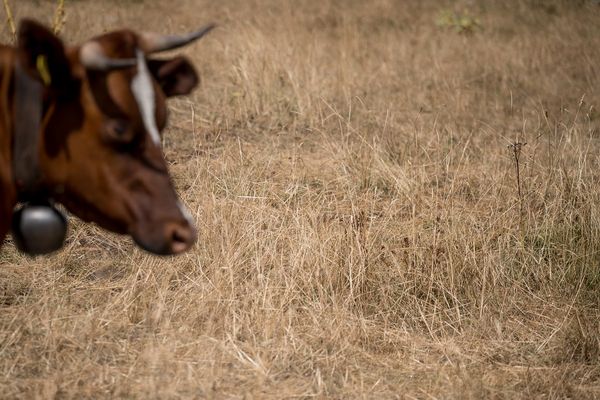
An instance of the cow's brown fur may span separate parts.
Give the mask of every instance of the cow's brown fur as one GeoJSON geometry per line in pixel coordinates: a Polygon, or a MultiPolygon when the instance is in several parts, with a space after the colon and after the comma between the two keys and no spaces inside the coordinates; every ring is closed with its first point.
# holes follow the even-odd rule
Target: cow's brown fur
{"type": "MultiPolygon", "coordinates": [[[[50,47],[52,53],[48,55],[50,72],[59,81],[50,85],[46,91],[41,145],[39,150],[44,189],[76,215],[87,221],[92,221],[114,232],[130,234],[138,244],[150,251],[161,254],[175,253],[186,249],[195,241],[195,230],[180,208],[160,146],[153,142],[145,128],[136,102],[131,92],[131,81],[136,73],[135,67],[107,72],[87,70],[79,60],[79,46],[62,49],[62,44],[47,29],[28,21],[26,27],[21,29],[21,35],[26,35],[20,48],[3,47],[0,51],[0,186],[0,244],[9,229],[10,217],[18,196],[11,167],[12,103],[12,71],[16,59],[24,60],[25,67],[33,77],[39,79],[33,63],[38,53],[50,47]]],[[[166,98],[172,95],[187,94],[196,86],[198,79],[191,65],[182,57],[168,60],[147,62],[152,73],[156,100],[155,114],[158,128],[162,130],[166,124],[166,98]]],[[[107,34],[95,39],[102,47],[107,56],[113,58],[134,58],[138,37],[132,31],[119,31],[107,34]]]]}

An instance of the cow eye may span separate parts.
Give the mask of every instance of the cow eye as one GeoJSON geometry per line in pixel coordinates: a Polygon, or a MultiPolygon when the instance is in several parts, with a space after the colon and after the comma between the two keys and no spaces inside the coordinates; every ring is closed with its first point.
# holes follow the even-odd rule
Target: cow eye
{"type": "Polygon", "coordinates": [[[111,119],[105,122],[105,132],[109,140],[122,144],[128,143],[132,141],[134,136],[127,120],[121,119],[111,119]]]}

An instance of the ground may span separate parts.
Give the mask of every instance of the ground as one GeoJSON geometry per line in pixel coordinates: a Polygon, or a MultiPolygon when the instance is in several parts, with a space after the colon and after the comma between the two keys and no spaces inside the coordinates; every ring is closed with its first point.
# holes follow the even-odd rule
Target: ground
{"type": "MultiPolygon", "coordinates": [[[[200,240],[193,250],[179,257],[156,257],[139,250],[128,240],[72,218],[68,244],[56,255],[32,259],[19,254],[8,240],[0,254],[0,398],[140,398],[279,399],[283,398],[600,399],[600,6],[591,1],[437,1],[349,0],[99,1],[66,1],[66,21],[60,35],[73,43],[119,27],[180,33],[214,20],[220,27],[200,42],[177,52],[192,58],[202,76],[202,85],[193,95],[172,101],[163,144],[177,188],[198,224],[200,240]]],[[[16,19],[28,15],[51,23],[55,6],[51,1],[10,0],[16,19]]],[[[5,24],[1,37],[9,43],[11,33],[5,24]]]]}

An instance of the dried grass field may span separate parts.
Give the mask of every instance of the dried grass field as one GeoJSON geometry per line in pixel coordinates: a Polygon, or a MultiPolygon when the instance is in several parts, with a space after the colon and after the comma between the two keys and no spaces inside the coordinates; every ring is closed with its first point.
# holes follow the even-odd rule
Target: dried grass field
{"type": "MultiPolygon", "coordinates": [[[[0,398],[278,399],[291,398],[346,399],[594,399],[600,396],[600,6],[591,1],[543,1],[245,0],[66,1],[66,22],[61,35],[71,44],[119,27],[179,33],[214,20],[220,27],[200,42],[180,51],[194,61],[204,81],[194,95],[173,100],[163,146],[178,190],[197,221],[200,241],[192,251],[174,258],[154,257],[136,248],[129,240],[72,219],[68,245],[57,255],[32,259],[19,254],[8,240],[0,254],[0,398]]],[[[29,15],[51,24],[55,3],[48,1],[10,0],[16,19],[29,15]]],[[[12,40],[6,24],[1,33],[4,43],[12,40]]]]}

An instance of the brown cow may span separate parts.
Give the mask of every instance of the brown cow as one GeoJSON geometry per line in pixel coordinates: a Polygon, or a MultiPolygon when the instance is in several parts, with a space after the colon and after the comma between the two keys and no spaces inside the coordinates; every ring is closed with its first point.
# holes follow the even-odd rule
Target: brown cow
{"type": "Polygon", "coordinates": [[[17,202],[29,198],[21,183],[15,176],[16,165],[25,162],[14,155],[15,132],[32,131],[34,136],[39,135],[37,149],[33,149],[34,159],[29,168],[35,176],[35,193],[56,200],[81,219],[94,222],[111,231],[130,235],[145,250],[158,254],[175,254],[187,250],[196,241],[196,232],[188,213],[181,205],[174,190],[162,152],[160,134],[167,121],[166,98],[189,93],[198,84],[198,77],[192,65],[183,57],[160,60],[148,59],[149,54],[182,46],[197,39],[210,30],[212,25],[184,37],[140,34],[127,30],[115,31],[92,39],[78,46],[67,46],[47,28],[31,20],[24,20],[19,27],[18,47],[0,46],[0,245],[9,230],[11,215],[17,202]],[[40,99],[23,98],[16,83],[19,73],[40,86],[40,99]],[[36,125],[29,117],[16,119],[19,107],[26,109],[36,101],[40,102],[40,119],[36,125]]]}

